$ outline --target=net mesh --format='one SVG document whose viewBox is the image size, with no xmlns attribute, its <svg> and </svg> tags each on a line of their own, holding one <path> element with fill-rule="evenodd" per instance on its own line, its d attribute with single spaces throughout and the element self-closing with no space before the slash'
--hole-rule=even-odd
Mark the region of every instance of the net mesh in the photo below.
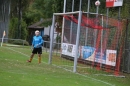
<svg viewBox="0 0 130 86">
<path fill-rule="evenodd" d="M 125 33 L 126 25 L 126 20 L 120 20 L 112 18 L 109 18 L 103 15 L 91 14 L 89 14 L 83 13 L 81 22 L 80 29 L 79 53 L 78 60 L 77 71 L 81 73 L 97 73 L 97 69 L 98 70 L 104 69 L 103 70 L 108 72 L 113 71 L 113 73 L 118 74 L 120 69 L 121 61 L 123 52 L 123 48 Z M 59 53 L 59 62 L 55 62 L 54 60 L 56 57 L 53 59 L 53 63 L 58 64 L 58 65 L 68 69 L 73 70 L 73 63 L 75 55 L 76 43 L 77 32 L 78 22 L 78 14 L 70 14 L 72 15 L 67 15 L 59 16 L 65 18 L 64 25 L 63 23 L 64 30 L 62 36 L 63 34 L 63 40 L 61 45 L 62 49 L 61 52 L 61 56 Z"/>
</svg>

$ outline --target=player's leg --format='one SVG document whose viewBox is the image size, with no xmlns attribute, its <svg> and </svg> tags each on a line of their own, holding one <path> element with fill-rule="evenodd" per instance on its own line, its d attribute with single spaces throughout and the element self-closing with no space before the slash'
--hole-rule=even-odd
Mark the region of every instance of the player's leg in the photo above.
<svg viewBox="0 0 130 86">
<path fill-rule="evenodd" d="M 30 62 L 31 62 L 35 54 L 32 53 L 29 60 L 27 61 Z"/>
<path fill-rule="evenodd" d="M 34 48 L 31 55 L 29 60 L 27 61 L 30 62 L 31 62 L 34 56 L 37 52 L 37 50 L 38 49 Z"/>
<path fill-rule="evenodd" d="M 41 46 L 38 50 L 38 63 L 41 63 L 41 58 L 42 50 Z"/>
<path fill-rule="evenodd" d="M 41 63 L 41 54 L 38 54 L 38 63 Z"/>
</svg>

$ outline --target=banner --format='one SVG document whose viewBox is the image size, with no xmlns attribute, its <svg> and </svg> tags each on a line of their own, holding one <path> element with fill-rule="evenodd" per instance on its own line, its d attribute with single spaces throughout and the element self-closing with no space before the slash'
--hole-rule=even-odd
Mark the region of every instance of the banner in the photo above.
<svg viewBox="0 0 130 86">
<path fill-rule="evenodd" d="M 81 58 L 89 61 L 94 61 L 95 53 L 95 49 L 92 47 L 86 46 L 82 46 L 81 53 Z"/>
<path fill-rule="evenodd" d="M 123 0 L 106 0 L 106 7 L 116 7 L 124 5 L 123 4 Z"/>
<path fill-rule="evenodd" d="M 115 50 L 107 50 L 103 52 L 101 52 L 101 49 L 96 50 L 94 47 L 86 46 L 82 46 L 82 48 L 81 53 L 82 51 L 81 56 L 82 59 L 94 62 L 98 62 L 99 63 L 108 65 L 113 66 L 117 65 L 116 64 L 116 59 L 117 51 Z"/>
<path fill-rule="evenodd" d="M 99 49 L 96 51 L 95 58 L 95 62 L 101 63 L 102 64 L 106 64 L 106 50 L 105 52 L 101 52 L 101 49 Z"/>
<path fill-rule="evenodd" d="M 116 64 L 116 59 L 117 51 L 115 50 L 106 50 L 106 64 L 109 65 L 115 66 Z"/>
<path fill-rule="evenodd" d="M 67 55 L 72 57 L 76 57 L 75 56 L 76 45 L 64 43 L 62 43 L 62 53 L 63 55 Z"/>
<path fill-rule="evenodd" d="M 106 52 L 102 53 L 101 54 L 101 49 L 98 49 L 96 53 L 95 50 L 95 48 L 94 47 L 86 46 L 82 46 L 82 50 L 81 57 L 86 60 L 94 62 L 96 62 L 104 64 L 106 63 L 106 55 L 104 53 Z"/>
<path fill-rule="evenodd" d="M 116 64 L 116 59 L 117 51 L 115 50 L 111 50 L 107 49 L 106 51 L 102 52 L 101 53 L 101 49 L 96 50 L 94 47 L 86 46 L 80 46 L 79 49 L 79 58 L 83 59 L 88 61 L 95 62 L 108 65 L 113 66 L 117 65 Z M 62 43 L 62 54 L 65 55 L 73 57 L 75 57 L 76 51 L 75 53 L 76 48 L 76 45 L 64 43 Z"/>
</svg>

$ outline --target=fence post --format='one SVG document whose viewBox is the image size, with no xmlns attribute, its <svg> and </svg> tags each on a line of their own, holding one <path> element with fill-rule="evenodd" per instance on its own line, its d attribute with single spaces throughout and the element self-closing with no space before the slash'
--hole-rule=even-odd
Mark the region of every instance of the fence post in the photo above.
<svg viewBox="0 0 130 86">
<path fill-rule="evenodd" d="M 48 41 L 47 40 L 45 45 L 46 51 L 47 54 L 47 45 Z"/>
<path fill-rule="evenodd" d="M 24 41 L 26 40 L 23 40 L 23 47 L 24 45 Z"/>
</svg>

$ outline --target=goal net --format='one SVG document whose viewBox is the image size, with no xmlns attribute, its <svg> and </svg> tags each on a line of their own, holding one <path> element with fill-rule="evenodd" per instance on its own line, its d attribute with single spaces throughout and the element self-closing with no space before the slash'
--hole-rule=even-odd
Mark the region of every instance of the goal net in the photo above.
<svg viewBox="0 0 130 86">
<path fill-rule="evenodd" d="M 80 32 L 77 32 L 79 20 L 79 14 L 77 13 L 73 14 L 64 14 L 55 16 L 56 27 L 58 27 L 59 34 L 60 32 L 62 36 L 61 43 L 61 53 L 59 56 L 59 62 L 55 61 L 54 61 L 56 57 L 52 60 L 52 62 L 68 69 L 73 70 L 74 62 L 75 55 L 76 51 L 77 34 L 80 34 L 79 39 L 78 59 L 77 70 L 79 72 L 83 71 L 87 73 L 88 72 L 92 71 L 92 68 L 95 68 L 94 71 L 98 70 L 103 69 L 106 71 L 110 71 L 111 70 L 115 72 L 116 70 L 116 73 L 119 72 L 120 65 L 123 52 L 123 48 L 125 33 L 125 25 L 126 21 L 124 20 L 120 20 L 112 18 L 107 17 L 103 15 L 98 14 L 82 13 L 81 20 L 80 28 Z"/>
</svg>

